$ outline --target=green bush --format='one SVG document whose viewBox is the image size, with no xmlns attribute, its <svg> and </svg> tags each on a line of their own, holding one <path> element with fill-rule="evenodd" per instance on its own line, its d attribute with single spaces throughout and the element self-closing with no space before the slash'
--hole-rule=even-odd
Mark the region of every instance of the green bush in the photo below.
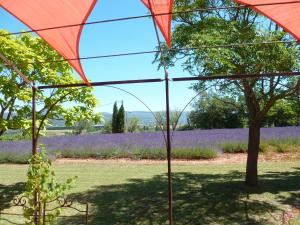
<svg viewBox="0 0 300 225">
<path fill-rule="evenodd" d="M 286 139 L 277 139 L 265 140 L 261 140 L 260 145 L 260 152 L 275 151 L 273 152 L 282 153 L 300 151 L 300 138 L 288 138 Z M 220 146 L 224 153 L 246 153 L 247 151 L 247 142 L 228 142 L 220 144 Z"/>
<path fill-rule="evenodd" d="M 138 159 L 149 159 L 158 160 L 165 159 L 166 157 L 166 151 L 165 149 L 161 149 L 157 148 L 159 149 L 135 149 L 132 153 L 131 158 Z"/>
<path fill-rule="evenodd" d="M 228 142 L 230 143 L 225 143 L 221 144 L 221 147 L 224 153 L 246 153 L 248 148 L 246 143 L 238 142 Z"/>
<path fill-rule="evenodd" d="M 216 151 L 212 149 L 206 149 L 194 148 L 190 149 L 184 148 L 177 148 L 172 150 L 172 157 L 175 159 L 212 159 L 217 157 L 218 155 Z"/>
<path fill-rule="evenodd" d="M 66 191 L 70 189 L 76 181 L 77 177 L 67 179 L 66 183 L 57 183 L 56 180 L 54 171 L 52 168 L 51 160 L 47 159 L 45 150 L 42 148 L 41 152 L 36 154 L 31 157 L 29 161 L 29 165 L 27 175 L 27 180 L 25 188 L 25 192 L 21 195 L 28 200 L 26 207 L 23 207 L 23 214 L 26 221 L 26 225 L 34 225 L 34 212 L 37 212 L 39 220 L 38 224 L 42 225 L 46 225 L 55 224 L 57 218 L 61 213 L 62 209 L 61 207 L 57 207 L 50 211 L 45 212 L 45 207 L 49 204 L 55 202 L 59 198 L 64 196 Z M 47 215 L 47 222 L 43 223 L 43 216 L 41 216 L 45 214 Z M 35 204 L 34 196 L 36 196 L 36 200 L 38 204 Z"/>
<path fill-rule="evenodd" d="M 11 152 L 0 152 L 0 164 L 7 163 L 27 164 L 29 159 L 31 155 L 31 153 L 27 153 Z"/>
<path fill-rule="evenodd" d="M 263 140 L 261 141 L 261 145 L 264 146 L 265 151 L 273 151 L 279 153 L 285 153 L 289 152 L 300 151 L 300 138 L 288 138 L 286 139 L 279 139 Z"/>
</svg>

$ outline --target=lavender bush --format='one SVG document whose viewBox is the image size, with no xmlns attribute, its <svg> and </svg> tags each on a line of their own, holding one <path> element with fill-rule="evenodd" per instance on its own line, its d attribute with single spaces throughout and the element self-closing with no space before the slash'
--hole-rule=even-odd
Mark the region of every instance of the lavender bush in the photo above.
<svg viewBox="0 0 300 225">
<path fill-rule="evenodd" d="M 44 145 L 50 155 L 66 157 L 76 157 L 80 158 L 91 157 L 109 158 L 120 157 L 143 158 L 155 158 L 159 159 L 165 157 L 165 145 L 164 138 L 161 132 L 155 132 L 153 133 L 134 133 L 112 134 L 91 134 L 72 136 L 57 136 L 40 138 L 40 142 Z M 247 141 L 248 129 L 215 129 L 213 130 L 203 130 L 181 131 L 176 131 L 173 136 L 172 141 L 172 145 L 175 158 L 211 158 L 216 157 L 216 151 L 221 152 L 226 144 L 237 144 L 245 146 Z M 300 127 L 287 127 L 283 128 L 262 128 L 261 133 L 262 142 L 267 141 L 285 140 L 293 138 L 296 140 L 300 140 Z M 22 155 L 27 156 L 31 151 L 31 141 L 0 141 L 0 155 Z"/>
</svg>

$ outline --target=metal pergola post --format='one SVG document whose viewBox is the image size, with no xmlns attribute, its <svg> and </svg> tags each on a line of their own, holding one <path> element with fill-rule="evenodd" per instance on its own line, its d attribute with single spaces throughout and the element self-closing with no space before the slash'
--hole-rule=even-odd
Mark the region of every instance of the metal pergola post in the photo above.
<svg viewBox="0 0 300 225">
<path fill-rule="evenodd" d="M 37 88 L 33 83 L 32 90 L 32 155 L 38 154 L 37 153 L 37 144 L 36 125 L 36 94 Z M 37 212 L 38 200 L 38 194 L 36 190 L 34 193 L 34 223 L 35 225 L 39 225 L 39 217 Z"/>
<path fill-rule="evenodd" d="M 173 209 L 172 198 L 172 179 L 171 160 L 171 143 L 170 124 L 170 116 L 169 89 L 169 80 L 168 75 L 166 72 L 165 83 L 165 90 L 166 108 L 166 112 L 167 140 L 166 144 L 167 152 L 168 175 L 168 213 L 169 225 L 172 225 L 173 223 L 173 217 L 172 213 Z"/>
</svg>

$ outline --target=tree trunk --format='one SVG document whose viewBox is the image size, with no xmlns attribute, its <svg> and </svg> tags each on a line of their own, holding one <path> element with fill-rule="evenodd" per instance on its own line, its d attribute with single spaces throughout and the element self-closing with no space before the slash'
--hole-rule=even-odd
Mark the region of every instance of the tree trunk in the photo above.
<svg viewBox="0 0 300 225">
<path fill-rule="evenodd" d="M 257 166 L 258 162 L 258 157 L 260 141 L 260 122 L 258 121 L 252 120 L 249 125 L 249 129 L 248 150 L 247 161 L 246 174 L 246 178 L 245 182 L 246 186 L 251 187 L 257 187 L 258 185 L 258 170 Z"/>
</svg>

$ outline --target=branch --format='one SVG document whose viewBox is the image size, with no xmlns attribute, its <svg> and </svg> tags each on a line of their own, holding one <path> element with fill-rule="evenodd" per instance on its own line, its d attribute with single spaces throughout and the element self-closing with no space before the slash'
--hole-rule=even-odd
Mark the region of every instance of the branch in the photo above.
<svg viewBox="0 0 300 225">
<path fill-rule="evenodd" d="M 234 107 L 238 110 L 241 110 L 243 108 L 234 103 L 229 101 L 227 101 L 223 99 L 219 98 L 215 96 L 210 96 L 213 98 L 217 100 L 226 104 L 232 105 Z"/>
<path fill-rule="evenodd" d="M 286 97 L 290 96 L 296 93 L 300 90 L 300 79 L 298 79 L 297 83 L 294 88 L 291 89 L 283 92 L 282 93 L 277 95 L 270 99 L 263 109 L 260 114 L 262 117 L 265 116 L 270 109 L 275 103 L 277 100 L 282 99 Z"/>
</svg>

